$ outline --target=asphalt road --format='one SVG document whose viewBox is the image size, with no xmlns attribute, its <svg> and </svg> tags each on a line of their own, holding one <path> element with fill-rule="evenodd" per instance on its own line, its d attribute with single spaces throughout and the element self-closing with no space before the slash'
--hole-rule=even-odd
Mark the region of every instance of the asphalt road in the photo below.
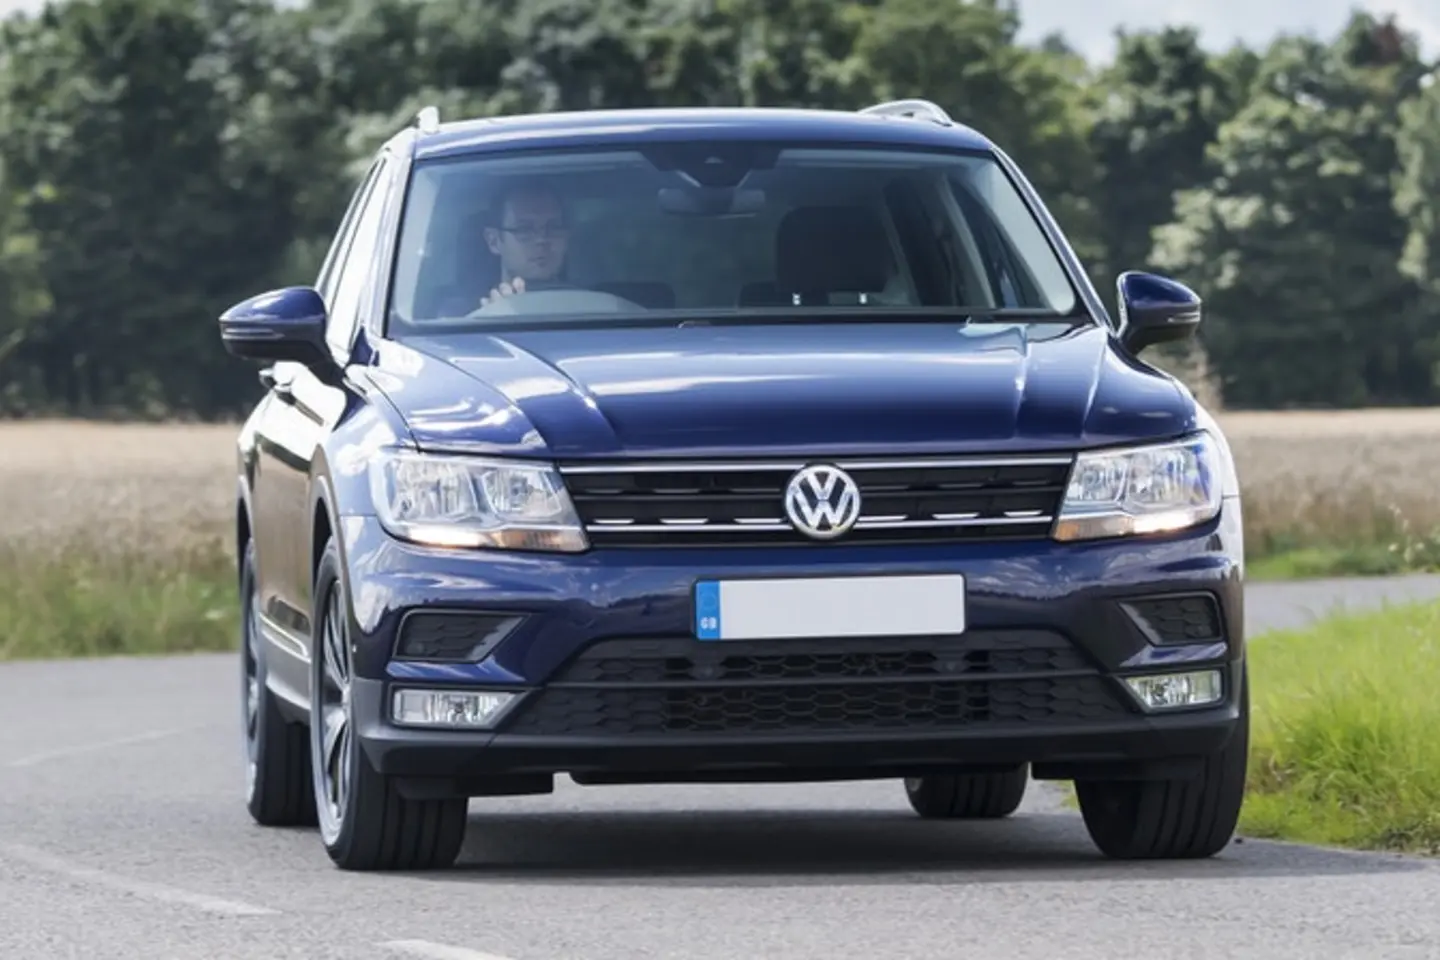
<svg viewBox="0 0 1440 960">
<path fill-rule="evenodd" d="M 936 958 L 1254 957 L 1262 958 L 1440 957 L 1440 863 L 1242 840 L 1210 862 L 1118 865 L 1097 858 L 1075 814 L 1059 808 L 1054 792 L 1035 787 L 1014 819 L 990 825 L 928 825 L 910 815 L 897 782 L 771 787 L 580 788 L 560 779 L 554 796 L 474 802 L 467 847 L 456 870 L 432 875 L 350 875 L 331 868 L 314 832 L 256 829 L 243 811 L 234 670 L 230 657 L 0 665 L 0 959 L 73 958 L 240 960 L 244 958 L 403 958 L 545 960 Z M 1251 631 L 1299 624 L 1339 603 L 1360 608 L 1391 598 L 1440 596 L 1440 577 L 1253 587 L 1246 602 Z"/>
</svg>

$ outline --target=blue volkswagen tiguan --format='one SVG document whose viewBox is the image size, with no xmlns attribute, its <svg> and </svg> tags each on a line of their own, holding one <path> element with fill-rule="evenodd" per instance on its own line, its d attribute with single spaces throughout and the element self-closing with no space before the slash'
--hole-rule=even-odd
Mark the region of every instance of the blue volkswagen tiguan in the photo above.
<svg viewBox="0 0 1440 960">
<path fill-rule="evenodd" d="M 219 323 L 232 354 L 263 361 L 266 392 L 238 436 L 236 530 L 243 601 L 241 675 L 249 813 L 261 824 L 316 824 L 331 859 L 345 869 L 443 868 L 460 855 L 470 798 L 549 793 L 557 773 L 586 784 L 896 779 L 921 818 L 998 818 L 1014 813 L 1031 779 L 1073 780 L 1089 836 L 1107 857 L 1210 857 L 1231 839 L 1244 795 L 1249 715 L 1242 620 L 1243 541 L 1238 481 L 1223 433 L 1182 384 L 1137 357 L 1145 347 L 1193 334 L 1201 301 L 1173 280 L 1131 271 L 1116 278 L 1120 317 L 1112 320 L 1038 194 L 1003 150 L 926 101 L 897 101 L 854 112 L 707 108 L 567 113 L 442 123 L 432 107 L 380 149 L 346 213 L 314 286 L 270 291 L 230 308 Z"/>
</svg>

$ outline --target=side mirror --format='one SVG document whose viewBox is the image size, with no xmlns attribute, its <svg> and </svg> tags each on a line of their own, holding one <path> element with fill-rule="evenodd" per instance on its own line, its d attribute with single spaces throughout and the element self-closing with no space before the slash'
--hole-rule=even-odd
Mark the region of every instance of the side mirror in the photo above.
<svg viewBox="0 0 1440 960">
<path fill-rule="evenodd" d="M 228 352 L 237 357 L 273 362 L 282 361 L 298 362 L 319 373 L 326 372 L 336 365 L 325 341 L 327 310 L 322 297 L 312 287 L 292 287 L 267 292 L 238 303 L 224 312 L 219 319 L 222 341 Z"/>
<path fill-rule="evenodd" d="M 1121 317 L 1120 339 L 1127 349 L 1136 354 L 1152 345 L 1186 339 L 1194 335 L 1202 319 L 1202 301 L 1194 292 L 1181 283 L 1158 275 L 1128 270 L 1117 278 L 1117 288 Z"/>
</svg>

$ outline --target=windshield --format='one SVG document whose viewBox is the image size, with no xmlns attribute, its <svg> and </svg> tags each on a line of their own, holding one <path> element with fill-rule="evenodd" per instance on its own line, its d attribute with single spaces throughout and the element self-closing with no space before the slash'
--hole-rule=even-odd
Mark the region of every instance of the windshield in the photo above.
<svg viewBox="0 0 1440 960">
<path fill-rule="evenodd" d="M 696 142 L 617 149 L 477 156 L 418 163 L 413 172 L 399 241 L 391 306 L 391 334 L 424 334 L 561 320 L 601 324 L 614 320 L 810 316 L 950 316 L 1008 309 L 1050 316 L 1072 313 L 1076 293 L 1040 226 L 999 164 L 991 156 L 875 147 L 837 148 L 739 143 Z"/>
</svg>

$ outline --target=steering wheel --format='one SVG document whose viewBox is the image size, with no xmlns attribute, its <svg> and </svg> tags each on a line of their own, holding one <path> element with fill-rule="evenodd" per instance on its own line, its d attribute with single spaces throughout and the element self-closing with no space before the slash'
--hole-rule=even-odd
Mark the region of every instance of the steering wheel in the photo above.
<svg viewBox="0 0 1440 960">
<path fill-rule="evenodd" d="M 563 281 L 527 281 L 523 292 L 497 297 L 466 315 L 467 319 L 497 316 L 562 314 L 577 313 L 611 313 L 644 312 L 644 307 L 627 299 L 608 293 L 587 288 Z"/>
</svg>

